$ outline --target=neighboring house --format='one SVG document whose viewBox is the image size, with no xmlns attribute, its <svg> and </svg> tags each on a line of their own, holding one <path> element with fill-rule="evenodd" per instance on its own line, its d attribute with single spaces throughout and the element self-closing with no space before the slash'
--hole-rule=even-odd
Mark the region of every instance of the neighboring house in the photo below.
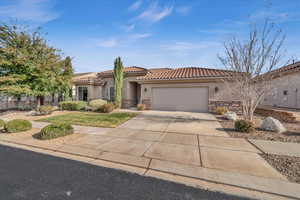
<svg viewBox="0 0 300 200">
<path fill-rule="evenodd" d="M 209 111 L 210 104 L 214 104 L 216 95 L 219 92 L 225 89 L 225 87 L 222 80 L 232 74 L 234 72 L 225 70 L 193 67 L 187 68 L 179 68 L 175 69 L 165 68 L 149 69 L 138 67 L 127 67 L 123 69 L 125 74 L 124 85 L 122 92 L 122 107 L 127 108 L 136 106 L 139 102 L 145 104 L 148 109 L 159 110 L 184 111 L 205 112 Z M 89 73 L 81 75 L 77 75 L 73 80 L 74 88 L 73 95 L 73 99 L 87 101 L 100 98 L 112 101 L 114 100 L 113 70 L 96 73 Z M 233 102 L 229 102 L 229 106 Z"/>
<path fill-rule="evenodd" d="M 296 63 L 291 64 L 272 71 L 273 72 L 269 72 L 272 73 L 274 77 L 272 81 L 272 90 L 268 96 L 266 96 L 261 104 L 270 106 L 279 107 L 292 108 L 296 108 L 300 109 L 300 62 L 296 62 Z"/>
</svg>

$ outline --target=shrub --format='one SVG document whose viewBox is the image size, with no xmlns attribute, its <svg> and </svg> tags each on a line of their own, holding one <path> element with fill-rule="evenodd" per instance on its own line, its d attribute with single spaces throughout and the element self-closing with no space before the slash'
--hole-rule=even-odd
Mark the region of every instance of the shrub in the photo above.
<svg viewBox="0 0 300 200">
<path fill-rule="evenodd" d="M 106 103 L 108 104 L 104 104 L 102 108 L 102 111 L 105 113 L 109 113 L 113 111 L 114 109 L 114 104 L 110 103 Z"/>
<path fill-rule="evenodd" d="M 254 131 L 254 125 L 251 121 L 243 120 L 237 120 L 235 123 L 235 127 L 236 131 L 242 132 L 246 132 L 248 133 Z"/>
<path fill-rule="evenodd" d="M 216 109 L 216 113 L 219 115 L 223 115 L 229 110 L 225 107 L 217 107 Z"/>
<path fill-rule="evenodd" d="M 83 101 L 62 101 L 64 102 L 60 102 L 59 105 L 62 110 L 66 110 L 75 111 L 83 110 L 87 105 L 87 103 Z"/>
<path fill-rule="evenodd" d="M 52 113 L 54 109 L 54 107 L 50 105 L 42 105 L 44 106 L 40 106 L 38 109 L 38 112 L 42 115 L 47 115 Z"/>
<path fill-rule="evenodd" d="M 4 120 L 0 119 L 0 129 L 4 128 L 5 124 L 5 121 Z"/>
<path fill-rule="evenodd" d="M 146 105 L 144 104 L 138 104 L 137 106 L 137 110 L 140 110 L 141 111 L 146 109 Z"/>
<path fill-rule="evenodd" d="M 4 127 L 5 131 L 9 133 L 14 133 L 18 132 L 27 131 L 31 129 L 32 127 L 32 125 L 30 121 L 21 119 L 14 119 L 16 120 L 12 120 L 6 123 Z"/>
<path fill-rule="evenodd" d="M 103 105 L 107 104 L 107 101 L 100 99 L 96 99 L 98 100 L 94 100 L 90 101 L 89 106 L 91 107 L 92 111 L 101 111 L 103 106 Z"/>
<path fill-rule="evenodd" d="M 38 136 L 39 139 L 44 140 L 52 139 L 56 138 L 61 137 L 75 133 L 73 128 L 70 124 L 66 123 L 54 123 L 56 124 L 51 124 L 47 126 L 42 129 Z"/>
</svg>

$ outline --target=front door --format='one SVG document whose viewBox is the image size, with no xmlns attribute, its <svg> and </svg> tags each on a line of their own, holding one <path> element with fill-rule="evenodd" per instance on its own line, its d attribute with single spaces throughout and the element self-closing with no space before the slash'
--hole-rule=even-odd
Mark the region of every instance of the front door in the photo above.
<svg viewBox="0 0 300 200">
<path fill-rule="evenodd" d="M 79 100 L 82 101 L 88 101 L 88 88 L 86 87 L 79 87 L 78 90 L 79 96 Z"/>
</svg>

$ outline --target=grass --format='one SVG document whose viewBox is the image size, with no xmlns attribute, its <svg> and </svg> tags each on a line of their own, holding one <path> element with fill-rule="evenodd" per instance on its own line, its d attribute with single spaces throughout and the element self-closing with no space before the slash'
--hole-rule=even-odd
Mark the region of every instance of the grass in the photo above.
<svg viewBox="0 0 300 200">
<path fill-rule="evenodd" d="M 91 126 L 95 127 L 114 128 L 132 118 L 136 116 L 138 114 L 134 113 L 108 113 L 110 114 L 102 113 L 87 113 L 83 112 L 81 113 L 78 112 L 74 113 L 69 113 L 67 114 L 50 117 L 37 120 L 38 121 L 44 122 L 57 123 L 61 122 L 68 123 L 74 125 Z"/>
</svg>

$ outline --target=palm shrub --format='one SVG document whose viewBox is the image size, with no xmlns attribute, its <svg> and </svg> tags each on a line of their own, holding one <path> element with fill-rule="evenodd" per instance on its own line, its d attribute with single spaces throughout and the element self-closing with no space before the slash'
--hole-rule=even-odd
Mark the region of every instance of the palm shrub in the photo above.
<svg viewBox="0 0 300 200">
<path fill-rule="evenodd" d="M 60 108 L 63 110 L 76 111 L 83 110 L 87 105 L 87 103 L 83 101 L 63 101 L 59 103 Z"/>
<path fill-rule="evenodd" d="M 254 126 L 253 122 L 245 120 L 239 120 L 235 121 L 235 127 L 236 131 L 249 133 L 250 132 L 254 131 Z"/>
<path fill-rule="evenodd" d="M 123 83 L 124 75 L 123 68 L 124 70 L 123 64 L 120 57 L 117 57 L 114 63 L 113 77 L 114 81 L 115 99 L 115 103 L 118 108 L 121 106 L 122 98 L 122 93 Z"/>
<path fill-rule="evenodd" d="M 39 132 L 38 138 L 42 140 L 47 140 L 56 138 L 61 137 L 72 134 L 74 133 L 74 129 L 70 124 L 66 123 L 54 123 L 56 124 L 51 124 L 43 128 L 40 133 Z"/>
<path fill-rule="evenodd" d="M 4 128 L 5 124 L 5 121 L 4 120 L 0 119 L 0 129 Z"/>
<path fill-rule="evenodd" d="M 12 120 L 6 123 L 4 127 L 5 131 L 9 133 L 13 133 L 27 131 L 31 129 L 32 127 L 32 125 L 30 121 L 21 119 L 15 119 L 13 120 Z"/>
<path fill-rule="evenodd" d="M 92 111 L 102 111 L 102 109 L 103 105 L 107 104 L 107 101 L 102 99 L 95 99 L 97 100 L 93 100 L 89 102 L 89 106 L 91 107 Z"/>
</svg>

